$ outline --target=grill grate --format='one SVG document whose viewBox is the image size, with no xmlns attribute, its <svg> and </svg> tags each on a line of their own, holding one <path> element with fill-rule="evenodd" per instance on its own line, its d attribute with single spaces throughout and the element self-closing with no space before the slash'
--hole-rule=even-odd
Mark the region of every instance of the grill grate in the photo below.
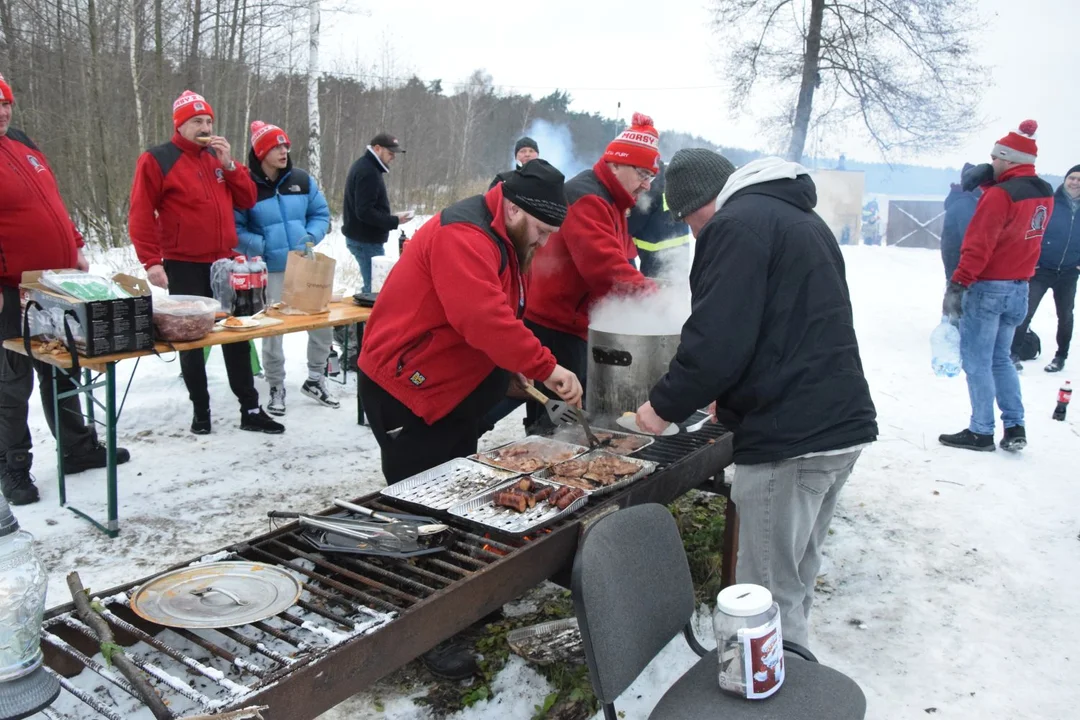
<svg viewBox="0 0 1080 720">
<path fill-rule="evenodd" d="M 674 435 L 663 437 L 657 437 L 655 442 L 633 455 L 634 457 L 652 461 L 658 464 L 658 469 L 663 469 L 684 459 L 691 454 L 716 441 L 728 432 L 724 427 L 718 424 L 708 423 L 694 433 L 680 432 Z"/>
</svg>

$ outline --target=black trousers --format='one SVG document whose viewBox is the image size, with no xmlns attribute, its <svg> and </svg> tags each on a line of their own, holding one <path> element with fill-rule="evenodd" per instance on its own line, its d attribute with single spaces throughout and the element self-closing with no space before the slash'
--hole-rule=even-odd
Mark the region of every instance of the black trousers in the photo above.
<svg viewBox="0 0 1080 720">
<path fill-rule="evenodd" d="M 588 343 L 577 336 L 548 328 L 526 320 L 525 323 L 543 345 L 551 351 L 560 365 L 575 373 L 579 379 L 584 390 L 586 386 L 588 362 Z M 531 434 L 548 432 L 554 427 L 547 415 L 545 408 L 530 400 L 526 405 L 526 418 L 525 423 L 526 431 Z M 556 394 L 538 382 L 537 387 L 549 397 L 556 398 Z"/>
<path fill-rule="evenodd" d="M 1048 291 L 1052 291 L 1057 312 L 1056 357 L 1067 359 L 1074 326 L 1074 304 L 1080 270 L 1070 267 L 1058 271 L 1038 268 L 1034 276 L 1029 282 L 1029 299 L 1027 316 L 1015 332 L 1012 354 L 1017 355 L 1017 349 L 1021 340 L 1027 332 L 1030 324 L 1043 298 Z"/>
<path fill-rule="evenodd" d="M 34 373 L 37 373 L 39 393 L 48 427 L 55 438 L 57 419 L 54 415 L 51 366 L 16 352 L 4 350 L 0 354 L 0 472 L 6 469 L 9 455 L 20 454 L 32 449 L 32 439 L 28 424 L 29 402 L 34 386 Z M 90 451 L 98 442 L 94 429 L 86 427 L 79 398 L 75 396 L 60 401 L 60 415 L 65 457 Z M 0 339 L 20 338 L 22 333 L 19 291 L 6 285 L 3 290 L 3 307 L 0 311 Z M 74 384 L 67 374 L 58 373 L 57 388 L 60 394 L 74 389 Z"/>
<path fill-rule="evenodd" d="M 221 346 L 230 386 L 240 403 L 242 412 L 259 407 L 258 393 L 255 388 L 250 358 L 249 344 L 245 342 L 225 344 Z M 210 278 L 211 263 L 202 263 L 166 260 L 163 264 L 168 277 L 170 294 L 213 297 Z M 210 403 L 203 349 L 180 352 L 180 365 L 191 402 L 197 411 L 209 411 Z"/>
<path fill-rule="evenodd" d="M 363 373 L 359 373 L 360 392 L 369 425 L 381 449 L 381 463 L 384 476 L 388 486 L 458 457 L 462 457 L 476 453 L 482 419 L 487 412 L 505 396 L 509 383 L 509 373 L 496 369 L 448 415 L 430 425 Z"/>
</svg>

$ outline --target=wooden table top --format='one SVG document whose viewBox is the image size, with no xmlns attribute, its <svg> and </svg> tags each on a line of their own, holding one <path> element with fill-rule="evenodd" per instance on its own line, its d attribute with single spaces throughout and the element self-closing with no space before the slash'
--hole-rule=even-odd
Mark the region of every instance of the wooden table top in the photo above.
<svg viewBox="0 0 1080 720">
<path fill-rule="evenodd" d="M 272 310 L 266 315 L 283 321 L 272 325 L 256 327 L 249 330 L 225 330 L 210 333 L 197 341 L 181 343 L 156 342 L 154 350 L 145 350 L 98 356 L 92 358 L 80 357 L 80 365 L 100 372 L 108 364 L 149 355 L 196 349 L 310 330 L 365 322 L 371 314 L 371 309 L 355 305 L 349 300 L 330 304 L 328 312 L 314 315 L 284 315 Z M 33 342 L 32 347 L 36 359 L 61 368 L 71 368 L 71 357 L 65 351 L 58 354 L 37 352 L 40 343 Z M 26 355 L 25 347 L 21 337 L 3 341 L 3 348 Z"/>
</svg>

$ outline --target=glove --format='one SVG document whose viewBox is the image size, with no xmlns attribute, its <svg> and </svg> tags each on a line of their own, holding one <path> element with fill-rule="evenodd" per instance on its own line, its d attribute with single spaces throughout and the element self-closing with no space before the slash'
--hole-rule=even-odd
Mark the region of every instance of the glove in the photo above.
<svg viewBox="0 0 1080 720">
<path fill-rule="evenodd" d="M 961 183 L 962 191 L 969 192 L 983 185 L 993 182 L 994 177 L 992 164 L 985 163 L 973 167 L 966 172 L 962 174 Z"/>
<path fill-rule="evenodd" d="M 954 282 L 950 282 L 946 290 L 943 302 L 942 310 L 942 314 L 946 317 L 954 324 L 958 321 L 962 314 L 962 300 L 967 288 L 959 283 Z"/>
</svg>

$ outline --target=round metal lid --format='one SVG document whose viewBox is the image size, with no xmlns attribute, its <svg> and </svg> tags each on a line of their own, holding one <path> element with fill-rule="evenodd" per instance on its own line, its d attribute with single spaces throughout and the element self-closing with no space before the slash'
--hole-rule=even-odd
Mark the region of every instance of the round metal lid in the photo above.
<svg viewBox="0 0 1080 720">
<path fill-rule="evenodd" d="M 300 596 L 302 587 L 297 578 L 281 568 L 260 563 L 225 561 L 178 569 L 153 578 L 133 592 L 130 602 L 131 609 L 142 618 L 163 626 L 198 629 L 231 627 L 259 621 L 272 617 L 294 605 Z"/>
</svg>

